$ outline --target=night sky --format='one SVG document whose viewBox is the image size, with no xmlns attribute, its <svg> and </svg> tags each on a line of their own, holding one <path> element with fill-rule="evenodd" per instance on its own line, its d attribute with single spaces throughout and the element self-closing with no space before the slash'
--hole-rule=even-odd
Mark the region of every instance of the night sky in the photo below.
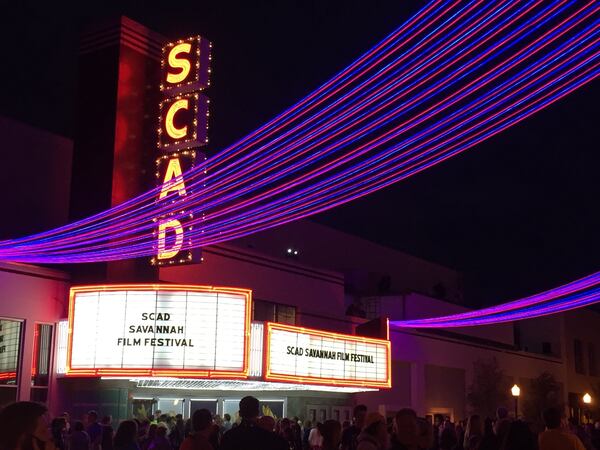
<svg viewBox="0 0 600 450">
<path fill-rule="evenodd" d="M 546 289 L 600 269 L 600 176 L 600 81 L 596 81 L 536 116 L 453 159 L 386 190 L 314 218 L 318 221 L 465 272 L 467 298 L 474 304 L 495 303 Z M 124 14 L 173 39 L 199 33 L 213 41 L 213 84 L 211 88 L 211 150 L 218 150 L 249 132 L 323 83 L 394 29 L 425 2 L 407 1 L 236 1 L 199 2 L 171 2 L 15 2 L 5 3 L 0 18 L 0 33 L 4 57 L 0 113 L 69 137 L 73 135 L 73 109 L 77 75 L 76 59 L 79 35 L 85 24 Z"/>
</svg>

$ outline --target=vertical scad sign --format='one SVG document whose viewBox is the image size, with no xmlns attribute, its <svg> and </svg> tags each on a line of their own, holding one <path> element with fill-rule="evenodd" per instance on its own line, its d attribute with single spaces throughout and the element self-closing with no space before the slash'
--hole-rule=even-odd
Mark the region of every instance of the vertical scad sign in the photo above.
<svg viewBox="0 0 600 450">
<path fill-rule="evenodd" d="M 209 100 L 203 92 L 209 85 L 211 50 L 211 43 L 199 35 L 167 44 L 163 49 L 162 56 L 161 91 L 163 96 L 159 106 L 158 148 L 160 153 L 155 162 L 157 182 L 160 188 L 156 204 L 168 208 L 166 213 L 154 219 L 156 225 L 154 229 L 155 255 L 151 260 L 151 264 L 159 266 L 167 266 L 197 262 L 201 260 L 200 250 L 192 250 L 192 234 L 197 227 L 198 217 L 182 204 L 184 198 L 194 195 L 194 186 L 202 186 L 204 172 L 196 174 L 194 180 L 186 176 L 186 172 L 205 159 L 199 148 L 209 143 L 207 134 L 209 110 Z"/>
</svg>

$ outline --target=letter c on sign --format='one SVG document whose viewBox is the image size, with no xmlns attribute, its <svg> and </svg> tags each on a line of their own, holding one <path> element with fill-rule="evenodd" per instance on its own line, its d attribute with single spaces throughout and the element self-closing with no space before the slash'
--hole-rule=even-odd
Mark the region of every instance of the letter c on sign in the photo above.
<svg viewBox="0 0 600 450">
<path fill-rule="evenodd" d="M 175 84 L 181 82 L 186 79 L 190 72 L 191 64 L 189 60 L 185 58 L 178 58 L 178 55 L 182 53 L 189 54 L 191 50 L 191 43 L 182 43 L 174 46 L 170 51 L 168 57 L 168 63 L 170 68 L 181 69 L 181 71 L 177 73 L 167 73 L 166 81 L 171 84 Z"/>
<path fill-rule="evenodd" d="M 165 118 L 165 129 L 167 133 L 171 138 L 176 139 L 180 139 L 186 136 L 188 127 L 184 126 L 180 128 L 177 128 L 174 123 L 174 119 L 175 115 L 179 110 L 184 109 L 188 110 L 189 104 L 189 99 L 179 99 L 170 105 Z"/>
</svg>

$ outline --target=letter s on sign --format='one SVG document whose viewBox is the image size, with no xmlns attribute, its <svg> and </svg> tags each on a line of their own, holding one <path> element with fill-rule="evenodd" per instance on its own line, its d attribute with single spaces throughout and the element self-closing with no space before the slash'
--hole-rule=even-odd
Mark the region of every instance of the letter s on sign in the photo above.
<svg viewBox="0 0 600 450">
<path fill-rule="evenodd" d="M 191 43 L 182 43 L 174 46 L 169 52 L 168 59 L 169 68 L 181 69 L 181 71 L 177 73 L 172 73 L 168 70 L 166 81 L 171 84 L 179 83 L 185 80 L 189 74 L 191 69 L 191 64 L 188 58 L 178 58 L 178 55 L 182 53 L 189 54 L 191 50 Z"/>
</svg>

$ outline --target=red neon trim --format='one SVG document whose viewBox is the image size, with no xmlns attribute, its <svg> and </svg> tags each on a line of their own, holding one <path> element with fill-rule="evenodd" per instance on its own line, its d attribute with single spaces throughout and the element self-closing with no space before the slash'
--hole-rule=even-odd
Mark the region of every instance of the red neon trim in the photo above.
<svg viewBox="0 0 600 450">
<path fill-rule="evenodd" d="M 266 381 L 279 381 L 297 384 L 309 384 L 348 387 L 383 388 L 391 388 L 391 344 L 389 340 L 379 339 L 333 332 L 319 330 L 270 322 L 265 323 L 266 334 L 264 364 L 264 372 L 263 376 Z M 337 378 L 302 376 L 273 373 L 271 370 L 270 357 L 270 344 L 271 332 L 275 330 L 285 331 L 335 339 L 380 345 L 384 345 L 386 348 L 387 359 L 386 364 L 386 382 L 378 381 L 356 379 L 352 380 Z"/>
<path fill-rule="evenodd" d="M 38 358 L 37 354 L 39 334 L 39 326 L 36 322 L 36 324 L 34 324 L 34 332 L 33 353 L 32 363 L 31 374 L 34 378 L 37 374 L 37 366 Z"/>
<path fill-rule="evenodd" d="M 68 319 L 68 338 L 67 353 L 66 376 L 89 377 L 155 377 L 216 378 L 247 379 L 249 374 L 250 343 L 252 290 L 243 288 L 173 284 L 116 284 L 114 285 L 99 285 L 75 286 L 70 289 Z M 242 294 L 245 299 L 244 350 L 244 358 L 241 371 L 221 370 L 212 370 L 153 368 L 72 368 L 73 325 L 75 302 L 75 294 L 83 292 L 114 291 L 123 291 L 121 290 L 132 291 L 178 291 L 213 292 L 227 294 Z"/>
</svg>

